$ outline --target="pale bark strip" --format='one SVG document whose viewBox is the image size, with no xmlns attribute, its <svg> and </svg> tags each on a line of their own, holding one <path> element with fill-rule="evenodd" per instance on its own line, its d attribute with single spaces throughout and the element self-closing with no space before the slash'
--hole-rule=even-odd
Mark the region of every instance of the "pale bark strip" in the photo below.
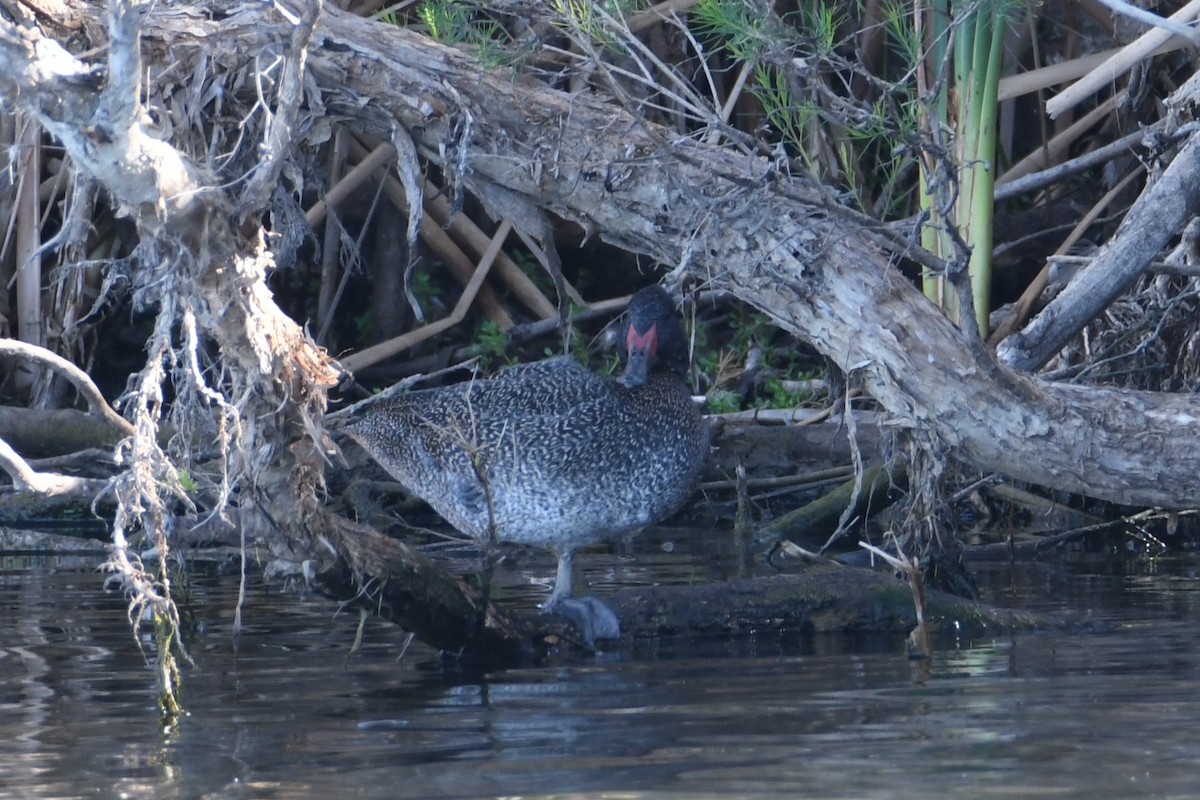
<svg viewBox="0 0 1200 800">
<path fill-rule="evenodd" d="M 39 250 L 42 213 L 38 199 L 39 181 L 42 164 L 41 129 L 34 119 L 24 116 L 20 120 L 20 132 L 16 147 L 19 154 L 16 169 L 18 179 L 15 240 L 16 277 L 18 318 L 17 329 L 19 339 L 36 346 L 44 345 L 47 337 L 42 311 L 42 261 Z"/>
</svg>

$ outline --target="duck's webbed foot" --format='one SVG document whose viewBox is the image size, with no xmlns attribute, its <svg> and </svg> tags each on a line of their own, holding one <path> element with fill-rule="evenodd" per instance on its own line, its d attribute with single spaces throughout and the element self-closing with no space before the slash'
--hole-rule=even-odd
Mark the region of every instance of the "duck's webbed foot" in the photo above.
<svg viewBox="0 0 1200 800">
<path fill-rule="evenodd" d="M 620 626 L 618 618 L 603 602 L 593 597 L 560 598 L 546 609 L 567 619 L 580 631 L 582 642 L 591 649 L 598 640 L 620 639 Z"/>
<path fill-rule="evenodd" d="M 583 643 L 590 648 L 594 648 L 596 640 L 620 638 L 620 625 L 616 615 L 603 603 L 594 597 L 571 598 L 573 554 L 569 549 L 558 553 L 558 565 L 555 586 L 551 595 L 543 606 L 544 610 L 557 614 L 569 620 L 580 632 Z"/>
</svg>

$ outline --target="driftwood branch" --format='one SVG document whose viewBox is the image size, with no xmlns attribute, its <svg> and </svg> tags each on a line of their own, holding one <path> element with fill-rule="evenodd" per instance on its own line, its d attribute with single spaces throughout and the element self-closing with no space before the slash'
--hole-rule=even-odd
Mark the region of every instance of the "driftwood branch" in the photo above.
<svg viewBox="0 0 1200 800">
<path fill-rule="evenodd" d="M 9 339 L 0 339 L 0 356 L 8 356 L 25 360 L 52 368 L 69 381 L 86 401 L 91 412 L 120 434 L 131 436 L 134 432 L 133 426 L 110 406 L 89 376 L 75 365 L 58 355 L 46 349 L 20 341 Z"/>
<path fill-rule="evenodd" d="M 1071 281 L 1022 332 L 1009 337 L 998 348 L 999 358 L 1017 369 L 1028 371 L 1042 366 L 1091 320 L 1137 279 L 1165 246 L 1200 212 L 1200 132 L 1195 132 L 1156 181 L 1149 185 L 1126 215 L 1120 227 L 1088 266 L 1081 270 Z"/>
<path fill-rule="evenodd" d="M 108 485 L 107 481 L 40 472 L 34 469 L 2 439 L 0 439 L 0 468 L 9 475 L 16 490 L 34 492 L 38 494 L 53 497 L 68 495 L 80 497 L 94 498 Z"/>
<path fill-rule="evenodd" d="M 610 604 L 628 635 L 645 638 L 660 636 L 710 634 L 729 635 L 762 631 L 766 619 L 772 631 L 821 632 L 865 632 L 906 633 L 918 622 L 909 584 L 889 574 L 833 564 L 815 565 L 802 573 L 731 582 L 715 586 L 633 588 L 616 593 Z M 968 630 L 1027 629 L 1049 624 L 1037 615 L 993 607 L 934 591 L 928 591 L 926 613 L 932 622 L 945 626 L 958 625 Z"/>
<path fill-rule="evenodd" d="M 24 342 L 8 339 L 0 339 L 0 356 L 23 360 L 49 367 L 65 377 L 87 402 L 92 414 L 118 435 L 129 436 L 134 433 L 133 426 L 112 409 L 88 375 L 67 360 L 43 348 Z M 37 471 L 7 442 L 0 437 L 0 468 L 8 474 L 17 490 L 34 492 L 48 497 L 70 496 L 90 499 L 98 496 L 108 485 L 107 481 Z"/>
</svg>

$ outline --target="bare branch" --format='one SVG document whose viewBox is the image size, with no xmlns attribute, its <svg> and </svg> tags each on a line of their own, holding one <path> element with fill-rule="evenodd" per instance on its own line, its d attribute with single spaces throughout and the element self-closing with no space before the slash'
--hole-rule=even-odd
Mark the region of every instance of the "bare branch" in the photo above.
<svg viewBox="0 0 1200 800">
<path fill-rule="evenodd" d="M 112 409 L 88 375 L 69 361 L 48 350 L 31 344 L 10 339 L 0 339 L 0 354 L 22 358 L 47 366 L 59 372 L 72 384 L 87 402 L 91 411 L 119 431 L 127 435 L 132 435 L 134 430 L 131 424 Z"/>
<path fill-rule="evenodd" d="M 251 175 L 239 201 L 240 214 L 244 218 L 250 218 L 266 207 L 277 185 L 285 163 L 291 155 L 291 147 L 297 120 L 297 114 L 303 96 L 304 80 L 308 50 L 316 24 L 323 8 L 323 0 L 304 0 L 303 14 L 294 24 L 289 46 L 289 53 L 281 64 L 282 76 L 279 87 L 277 107 L 266 130 L 261 150 L 262 160 Z"/>
<path fill-rule="evenodd" d="M 11 478 L 16 489 L 22 491 L 32 491 L 45 496 L 56 496 L 69 495 L 82 497 L 91 500 L 98 496 L 108 485 L 107 481 L 39 472 L 35 470 L 8 445 L 4 440 L 0 438 L 0 466 Z"/>
</svg>

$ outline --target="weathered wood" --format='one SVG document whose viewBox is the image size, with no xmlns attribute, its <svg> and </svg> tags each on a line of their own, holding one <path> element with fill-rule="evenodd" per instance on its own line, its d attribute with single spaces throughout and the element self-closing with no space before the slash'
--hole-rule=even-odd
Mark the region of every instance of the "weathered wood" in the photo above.
<svg viewBox="0 0 1200 800">
<path fill-rule="evenodd" d="M 68 453 L 96 447 L 113 448 L 126 434 L 94 415 L 73 409 L 55 409 L 51 410 L 8 406 L 0 406 L 0 439 L 4 439 L 18 451 L 31 457 Z"/>
<path fill-rule="evenodd" d="M 789 537 L 808 544 L 815 538 L 831 532 L 837 527 L 839 520 L 853 502 L 852 516 L 863 516 L 873 509 L 878 509 L 890 503 L 889 496 L 896 490 L 904 491 L 907 487 L 907 477 L 903 469 L 890 473 L 880 461 L 864 467 L 858 498 L 853 495 L 857 481 L 852 478 L 831 491 L 803 506 L 773 519 L 756 531 L 755 538 L 756 543 Z"/>
<path fill-rule="evenodd" d="M 1132 285 L 1162 250 L 1200 211 L 1200 133 L 1193 133 L 1163 173 L 1145 189 L 1126 215 L 1117 231 L 1090 263 L 1071 279 L 1069 283 L 1024 330 L 1006 339 L 998 349 L 1000 359 L 1020 370 L 1035 370 L 1047 362 L 1100 312 Z"/>
<path fill-rule="evenodd" d="M 614 596 L 609 604 L 620 619 L 625 636 L 640 638 L 674 635 L 753 634 L 770 635 L 785 632 L 869 632 L 907 634 L 917 623 L 910 586 L 891 575 L 858 568 L 830 564 L 814 566 L 802 573 L 692 587 L 675 586 L 625 590 Z M 1040 628 L 1052 623 L 1037 614 L 998 608 L 927 589 L 926 619 L 946 628 L 954 626 L 975 632 Z"/>
<path fill-rule="evenodd" d="M 367 527 L 347 523 L 339 526 L 332 543 L 339 557 L 313 577 L 314 586 L 330 596 L 355 599 L 357 604 L 416 633 L 423 642 L 451 653 L 469 653 L 480 658 L 511 663 L 534 655 L 538 630 L 530 620 L 519 618 L 491 603 L 485 618 L 479 613 L 478 593 L 402 542 L 382 535 Z"/>
</svg>

